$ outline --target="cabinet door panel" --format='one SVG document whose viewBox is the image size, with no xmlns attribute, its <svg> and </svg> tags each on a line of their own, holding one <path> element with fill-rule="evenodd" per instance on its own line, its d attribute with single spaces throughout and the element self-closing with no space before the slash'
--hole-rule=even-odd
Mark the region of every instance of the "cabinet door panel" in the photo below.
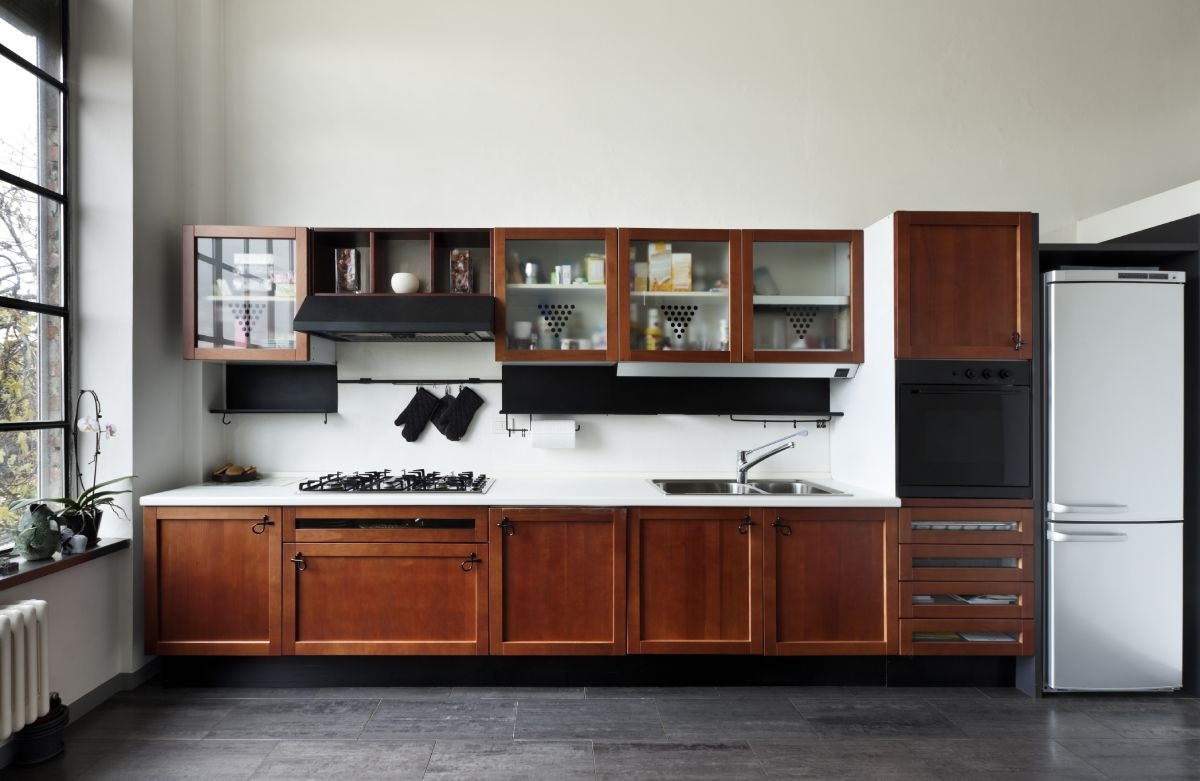
<svg viewBox="0 0 1200 781">
<path fill-rule="evenodd" d="M 491 649 L 493 654 L 621 654 L 625 652 L 625 510 L 496 508 L 491 511 L 493 564 L 492 573 Z"/>
<path fill-rule="evenodd" d="M 629 631 L 631 653 L 762 653 L 762 535 L 749 510 L 643 508 L 632 513 Z"/>
<path fill-rule="evenodd" d="M 276 508 L 254 507 L 206 508 L 147 507 L 144 517 L 145 546 L 146 652 L 163 655 L 276 655 L 280 653 L 280 614 L 279 587 L 280 513 Z"/>
<path fill-rule="evenodd" d="M 1032 354 L 1032 266 L 1033 228 L 1031 213 L 980 213 L 958 212 L 935 213 L 897 212 L 895 220 L 896 252 L 896 356 L 903 358 L 1029 358 Z M 1014 334 L 1019 334 L 1020 349 L 1014 349 Z"/>
<path fill-rule="evenodd" d="M 485 546 L 466 544 L 384 544 L 320 543 L 284 545 L 288 570 L 284 580 L 284 651 L 299 654 L 486 654 L 487 563 Z"/>
<path fill-rule="evenodd" d="M 895 601 L 895 511 L 869 510 L 763 510 L 765 545 L 764 583 L 766 650 L 767 654 L 884 654 L 898 649 Z"/>
</svg>

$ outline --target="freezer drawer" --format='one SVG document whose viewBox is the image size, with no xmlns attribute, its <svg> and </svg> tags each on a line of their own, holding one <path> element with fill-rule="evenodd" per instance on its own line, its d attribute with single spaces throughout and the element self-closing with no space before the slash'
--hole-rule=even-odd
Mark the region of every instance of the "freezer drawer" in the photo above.
<svg viewBox="0 0 1200 781">
<path fill-rule="evenodd" d="M 1048 663 L 1047 688 L 1054 690 L 1103 691 L 1170 689 L 1182 686 L 1182 522 L 1127 524 L 1083 524 L 1047 523 L 1049 616 L 1047 620 Z"/>
</svg>

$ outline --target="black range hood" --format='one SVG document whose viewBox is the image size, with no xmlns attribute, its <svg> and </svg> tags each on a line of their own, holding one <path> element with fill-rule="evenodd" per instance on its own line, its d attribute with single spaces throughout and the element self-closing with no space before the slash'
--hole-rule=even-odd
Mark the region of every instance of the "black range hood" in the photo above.
<svg viewBox="0 0 1200 781">
<path fill-rule="evenodd" d="M 294 319 L 294 330 L 341 341 L 360 342 L 479 342 L 493 341 L 494 298 L 488 295 L 460 294 L 397 295 L 387 294 L 315 294 L 304 299 Z"/>
</svg>

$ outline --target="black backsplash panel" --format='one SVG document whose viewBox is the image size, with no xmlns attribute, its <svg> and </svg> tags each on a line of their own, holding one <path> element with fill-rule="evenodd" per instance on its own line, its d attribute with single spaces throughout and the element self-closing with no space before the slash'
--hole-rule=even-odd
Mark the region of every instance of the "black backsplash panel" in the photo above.
<svg viewBox="0 0 1200 781">
<path fill-rule="evenodd" d="M 518 414 L 730 414 L 753 415 L 823 415 L 829 412 L 830 380 L 826 378 L 688 378 L 618 377 L 614 365 L 591 365 L 581 366 L 503 365 L 502 370 L 502 407 L 504 412 Z"/>
</svg>

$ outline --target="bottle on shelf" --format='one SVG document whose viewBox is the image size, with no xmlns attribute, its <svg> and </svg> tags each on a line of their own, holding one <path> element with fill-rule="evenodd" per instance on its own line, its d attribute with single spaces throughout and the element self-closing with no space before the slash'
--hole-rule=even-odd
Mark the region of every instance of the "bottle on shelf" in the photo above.
<svg viewBox="0 0 1200 781">
<path fill-rule="evenodd" d="M 661 327 L 660 314 L 658 308 L 650 308 L 647 312 L 647 326 L 644 333 L 644 349 L 651 351 L 661 349 L 662 343 L 662 331 Z"/>
<path fill-rule="evenodd" d="M 718 329 L 718 351 L 728 351 L 730 347 L 729 325 L 727 319 L 720 319 Z"/>
</svg>

